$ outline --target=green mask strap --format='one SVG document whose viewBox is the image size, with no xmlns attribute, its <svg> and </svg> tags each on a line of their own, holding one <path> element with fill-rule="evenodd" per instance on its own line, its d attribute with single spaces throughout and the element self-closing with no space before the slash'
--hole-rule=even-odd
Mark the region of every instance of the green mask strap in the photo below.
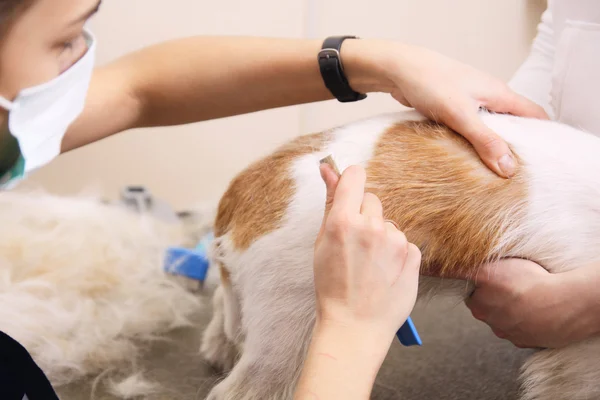
<svg viewBox="0 0 600 400">
<path fill-rule="evenodd" d="M 20 179 L 25 176 L 25 161 L 21 154 L 15 163 L 4 175 L 0 177 L 0 189 L 4 189 L 9 188 Z"/>
</svg>

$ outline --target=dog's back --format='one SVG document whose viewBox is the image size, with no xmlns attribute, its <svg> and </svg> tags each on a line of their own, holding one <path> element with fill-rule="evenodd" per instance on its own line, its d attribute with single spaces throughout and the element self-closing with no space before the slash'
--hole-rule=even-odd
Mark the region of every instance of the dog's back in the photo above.
<svg viewBox="0 0 600 400">
<path fill-rule="evenodd" d="M 230 375 L 210 395 L 215 399 L 290 399 L 312 327 L 314 310 L 312 265 L 313 245 L 322 219 L 325 200 L 325 188 L 319 174 L 319 160 L 331 153 L 341 171 L 351 164 L 362 164 L 367 170 L 367 189 L 381 197 L 386 219 L 394 220 L 423 253 L 423 268 L 439 276 L 451 273 L 475 273 L 479 265 L 493 259 L 512 256 L 533 259 L 552 271 L 559 271 L 599 259 L 591 244 L 600 234 L 600 209 L 594 206 L 594 196 L 600 195 L 600 180 L 591 171 L 600 165 L 600 140 L 562 125 L 507 116 L 482 114 L 484 121 L 511 144 L 520 164 L 516 175 L 508 180 L 496 176 L 484 166 L 468 142 L 447 128 L 409 112 L 364 120 L 324 133 L 300 137 L 245 170 L 231 184 L 221 201 L 215 225 L 215 261 L 221 269 L 222 284 L 215 297 L 216 316 L 205 334 L 203 350 L 209 360 L 226 367 L 232 367 L 235 354 L 243 348 L 243 355 Z M 594 163 L 583 167 L 574 166 L 574 159 Z M 563 243 L 566 237 L 575 243 Z"/>
</svg>

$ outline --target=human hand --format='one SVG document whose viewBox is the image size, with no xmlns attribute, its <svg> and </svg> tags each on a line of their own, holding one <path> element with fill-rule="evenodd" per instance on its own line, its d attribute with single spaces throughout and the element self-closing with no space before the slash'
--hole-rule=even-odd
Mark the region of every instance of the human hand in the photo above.
<svg viewBox="0 0 600 400">
<path fill-rule="evenodd" d="M 488 324 L 498 337 L 507 339 L 519 347 L 558 348 L 585 339 L 598 333 L 598 296 L 595 287 L 600 276 L 598 268 L 583 268 L 552 275 L 536 263 L 519 259 L 508 259 L 484 266 L 478 273 L 476 279 L 476 289 L 466 303 L 474 317 Z"/>
<path fill-rule="evenodd" d="M 317 325 L 332 325 L 363 333 L 373 339 L 383 343 L 389 339 L 388 347 L 397 331 L 409 315 L 416 301 L 421 254 L 416 246 L 408 242 L 405 236 L 391 223 L 384 220 L 380 200 L 373 194 L 364 192 L 366 178 L 364 169 L 356 166 L 349 167 L 339 179 L 330 166 L 322 164 L 321 175 L 327 186 L 327 201 L 322 226 L 315 244 L 314 272 L 317 303 Z"/>
<path fill-rule="evenodd" d="M 314 271 L 317 317 L 311 341 L 294 396 L 296 400 L 321 398 L 368 399 L 376 376 L 396 332 L 408 317 L 415 303 L 417 291 L 421 254 L 417 247 L 407 242 L 406 237 L 392 223 L 384 221 L 381 203 L 375 195 L 364 192 L 366 178 L 364 168 L 354 166 L 347 169 L 340 178 L 328 164 L 322 164 L 320 168 L 321 175 L 327 187 L 327 198 L 323 222 L 315 244 Z"/>
<path fill-rule="evenodd" d="M 510 177 L 515 173 L 516 161 L 505 141 L 483 123 L 478 114 L 478 110 L 482 107 L 494 112 L 511 114 L 519 116 L 545 119 L 549 119 L 543 108 L 511 90 L 505 83 L 485 73 L 432 51 L 417 47 L 383 41 L 345 41 L 350 61 L 354 52 L 364 59 L 371 60 L 370 69 L 364 66 L 362 70 L 371 70 L 371 79 L 364 78 L 365 73 L 355 75 L 363 78 L 354 82 L 350 74 L 349 79 L 351 85 L 364 85 L 367 92 L 374 85 L 380 85 L 373 90 L 388 92 L 403 105 L 414 108 L 425 116 L 448 126 L 466 138 L 472 144 L 482 160 L 491 170 L 503 177 Z M 386 77 L 382 81 L 379 77 Z M 349 74 L 355 71 L 350 69 Z"/>
</svg>

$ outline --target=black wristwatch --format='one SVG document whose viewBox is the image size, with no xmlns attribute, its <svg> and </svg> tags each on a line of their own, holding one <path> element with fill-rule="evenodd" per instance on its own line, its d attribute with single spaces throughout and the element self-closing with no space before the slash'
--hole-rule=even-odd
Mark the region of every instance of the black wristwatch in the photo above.
<svg viewBox="0 0 600 400">
<path fill-rule="evenodd" d="M 325 85 L 336 99 L 341 102 L 353 102 L 361 100 L 367 97 L 367 95 L 356 92 L 350 86 L 345 74 L 340 54 L 340 50 L 343 42 L 347 39 L 359 39 L 355 36 L 336 36 L 328 37 L 323 43 L 322 48 L 318 55 L 318 61 L 321 74 L 324 81 Z"/>
</svg>

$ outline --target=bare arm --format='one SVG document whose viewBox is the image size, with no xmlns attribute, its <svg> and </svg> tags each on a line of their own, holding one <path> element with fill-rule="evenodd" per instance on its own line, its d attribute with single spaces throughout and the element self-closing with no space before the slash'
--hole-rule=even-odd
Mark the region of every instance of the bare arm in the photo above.
<svg viewBox="0 0 600 400">
<path fill-rule="evenodd" d="M 363 168 L 352 166 L 345 170 L 339 180 L 332 168 L 323 166 L 320 171 L 327 188 L 327 197 L 323 222 L 315 244 L 314 263 L 314 278 L 316 298 L 316 321 L 312 339 L 295 394 L 295 400 L 327 400 L 332 399 L 367 400 L 378 372 L 398 329 L 407 318 L 415 303 L 417 293 L 421 255 L 416 246 L 407 242 L 406 237 L 393 224 L 384 221 L 381 202 L 374 194 L 364 192 L 366 175 Z"/>
<path fill-rule="evenodd" d="M 323 83 L 318 68 L 317 55 L 321 45 L 321 40 L 216 37 L 192 37 L 152 46 L 127 56 L 97 71 L 93 79 L 85 111 L 68 131 L 63 143 L 63 151 L 73 149 L 130 128 L 182 124 L 274 108 L 329 99 L 331 95 Z M 346 74 L 353 89 L 360 92 L 387 92 L 404 105 L 413 107 L 425 115 L 448 125 L 470 141 L 488 167 L 501 176 L 511 176 L 514 171 L 514 159 L 507 144 L 480 120 L 477 111 L 482 106 L 492 111 L 542 118 L 547 116 L 540 107 L 511 91 L 505 84 L 490 76 L 433 52 L 395 42 L 372 40 L 349 40 L 344 42 L 341 53 Z"/>
<path fill-rule="evenodd" d="M 97 71 L 93 79 L 85 112 L 70 129 L 63 143 L 63 150 L 70 150 L 126 129 L 144 127 L 183 124 L 292 105 L 330 99 L 331 95 L 324 85 L 318 67 L 317 56 L 322 41 L 286 39 L 193 37 L 156 45 L 129 55 Z M 342 47 L 342 55 L 347 74 L 355 90 L 367 91 L 382 90 L 373 84 L 376 80 L 368 75 L 376 72 L 360 57 L 356 57 L 356 43 L 347 40 Z M 369 57 L 368 52 L 364 52 L 364 58 Z"/>
<path fill-rule="evenodd" d="M 323 325 L 318 325 L 313 332 L 313 336 L 304 366 L 303 371 L 295 396 L 295 400 L 326 400 L 330 399 L 363 400 L 369 399 L 376 377 L 390 345 L 388 337 L 382 338 L 370 337 L 369 331 Z"/>
</svg>

